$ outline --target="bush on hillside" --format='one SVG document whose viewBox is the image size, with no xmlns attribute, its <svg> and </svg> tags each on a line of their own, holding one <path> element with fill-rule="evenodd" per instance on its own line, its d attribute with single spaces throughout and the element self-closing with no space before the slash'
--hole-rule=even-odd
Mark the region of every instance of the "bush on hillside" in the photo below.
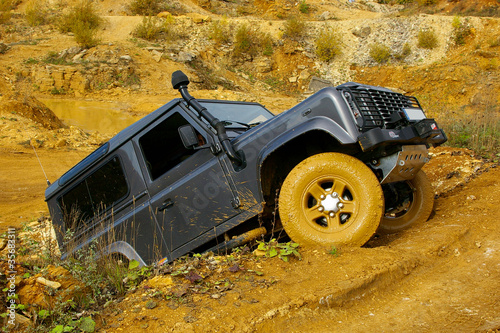
<svg viewBox="0 0 500 333">
<path fill-rule="evenodd" d="M 379 64 L 387 62 L 390 59 L 391 55 L 391 51 L 389 47 L 385 45 L 378 43 L 374 43 L 376 44 L 371 44 L 369 47 L 369 54 L 371 58 L 375 60 Z"/>
<path fill-rule="evenodd" d="M 341 35 L 334 30 L 329 28 L 322 30 L 316 40 L 316 54 L 321 61 L 328 62 L 332 60 L 341 53 L 341 45 L 342 47 Z"/>
<path fill-rule="evenodd" d="M 224 19 L 220 20 L 213 21 L 210 26 L 209 38 L 214 41 L 216 45 L 227 44 L 231 42 L 232 38 L 232 32 L 228 21 L 225 17 Z"/>
<path fill-rule="evenodd" d="M 62 33 L 71 32 L 73 33 L 77 42 L 81 47 L 88 48 L 96 45 L 99 41 L 97 37 L 97 30 L 104 24 L 104 20 L 102 18 L 97 12 L 91 1 L 83 0 L 76 5 L 67 13 L 62 16 L 61 17 L 58 23 L 58 28 Z"/>
<path fill-rule="evenodd" d="M 427 29 L 423 30 L 423 29 L 419 31 L 418 36 L 418 41 L 417 46 L 421 48 L 428 49 L 432 49 L 438 46 L 438 39 L 436 34 L 434 30 L 432 29 Z"/>
<path fill-rule="evenodd" d="M 452 22 L 453 33 L 452 37 L 454 42 L 457 46 L 461 45 L 465 45 L 468 37 L 473 36 L 475 31 L 474 27 L 470 24 L 468 19 L 465 19 L 465 21 L 462 21 L 459 16 L 455 16 Z"/>
<path fill-rule="evenodd" d="M 133 30 L 132 35 L 135 37 L 141 38 L 150 41 L 156 40 L 160 38 L 160 36 L 170 37 L 172 34 L 172 30 L 170 26 L 174 19 L 171 16 L 166 19 L 168 20 L 163 20 L 155 16 L 147 16 L 143 18 L 142 24 L 140 24 Z"/>
<path fill-rule="evenodd" d="M 250 29 L 246 24 L 242 24 L 237 30 L 234 38 L 234 42 L 233 57 L 239 57 L 245 54 L 254 57 L 260 54 L 267 55 L 271 55 L 273 52 L 273 42 L 271 36 L 268 34 L 264 34 L 259 31 L 255 29 Z"/>
<path fill-rule="evenodd" d="M 12 1 L 13 0 L 0 0 L 0 24 L 3 24 L 9 21 L 11 17 Z"/>
<path fill-rule="evenodd" d="M 132 14 L 137 15 L 148 15 L 146 16 L 156 15 L 164 10 L 164 7 L 161 0 L 132 0 L 129 5 L 129 9 Z"/>
<path fill-rule="evenodd" d="M 25 10 L 25 18 L 27 22 L 30 26 L 39 26 L 47 23 L 48 10 L 46 1 L 31 0 L 28 3 Z"/>
<path fill-rule="evenodd" d="M 285 37 L 294 40 L 298 40 L 302 38 L 305 34 L 306 25 L 305 24 L 303 20 L 302 20 L 298 17 L 293 16 L 288 19 L 285 23 L 284 28 L 284 32 L 283 37 Z"/>
</svg>

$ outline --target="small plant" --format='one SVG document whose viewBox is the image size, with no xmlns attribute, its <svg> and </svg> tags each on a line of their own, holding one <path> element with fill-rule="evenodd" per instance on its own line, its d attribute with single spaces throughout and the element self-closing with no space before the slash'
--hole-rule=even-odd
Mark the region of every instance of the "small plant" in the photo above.
<svg viewBox="0 0 500 333">
<path fill-rule="evenodd" d="M 468 37 L 473 36 L 475 32 L 475 30 L 471 24 L 470 24 L 468 19 L 467 18 L 464 22 L 459 18 L 461 17 L 455 16 L 452 21 L 453 33 L 452 38 L 456 46 L 463 45 L 465 45 Z"/>
<path fill-rule="evenodd" d="M 332 245 L 330 249 L 327 253 L 333 256 L 338 257 L 340 255 L 339 250 L 338 248 L 333 245 Z"/>
<path fill-rule="evenodd" d="M 419 4 L 424 5 L 422 6 L 427 6 L 432 5 L 437 3 L 437 0 L 418 0 Z"/>
<path fill-rule="evenodd" d="M 299 244 L 292 242 L 283 243 L 279 243 L 276 239 L 272 238 L 269 242 L 257 241 L 258 245 L 258 250 L 265 252 L 266 256 L 270 258 L 277 256 L 284 261 L 287 262 L 289 261 L 289 257 L 292 255 L 300 260 L 301 256 L 298 250 Z"/>
<path fill-rule="evenodd" d="M 209 38 L 214 41 L 216 45 L 225 44 L 229 43 L 231 40 L 232 35 L 231 33 L 231 29 L 227 19 L 223 18 L 225 19 L 213 21 L 210 26 L 210 29 Z"/>
<path fill-rule="evenodd" d="M 389 47 L 385 45 L 378 43 L 374 43 L 376 44 L 371 44 L 369 48 L 369 55 L 379 64 L 387 62 L 390 59 L 391 55 L 391 51 Z"/>
<path fill-rule="evenodd" d="M 12 1 L 13 0 L 0 0 L 0 25 L 9 21 L 11 17 Z"/>
<path fill-rule="evenodd" d="M 73 33 L 77 42 L 81 47 L 88 48 L 96 45 L 99 41 L 96 35 L 99 28 L 104 24 L 104 20 L 99 15 L 94 7 L 92 1 L 84 0 L 73 7 L 67 14 L 66 14 L 61 17 L 58 23 L 58 28 L 62 33 L 69 32 Z"/>
<path fill-rule="evenodd" d="M 271 36 L 268 34 L 263 34 L 257 30 L 249 28 L 245 23 L 238 28 L 234 38 L 234 42 L 233 57 L 239 57 L 246 54 L 252 57 L 256 56 L 260 53 L 266 55 L 271 55 L 273 52 L 273 42 Z"/>
<path fill-rule="evenodd" d="M 284 28 L 284 32 L 283 36 L 290 39 L 294 40 L 298 40 L 302 38 L 305 34 L 306 27 L 304 21 L 298 17 L 294 16 L 291 16 L 285 23 Z"/>
<path fill-rule="evenodd" d="M 419 31 L 418 36 L 418 41 L 417 46 L 421 48 L 428 49 L 434 49 L 438 44 L 438 40 L 435 32 L 434 29 L 423 29 Z"/>
<path fill-rule="evenodd" d="M 133 15 L 142 15 L 149 16 L 156 15 L 162 11 L 163 11 L 162 1 L 160 0 L 133 0 L 129 5 L 129 9 Z"/>
<path fill-rule="evenodd" d="M 341 53 L 341 46 L 342 44 L 341 37 L 335 30 L 331 29 L 323 29 L 320 34 L 316 40 L 316 53 L 319 59 L 322 61 L 328 62 L 332 60 Z"/>
<path fill-rule="evenodd" d="M 45 1 L 41 1 L 31 0 L 27 5 L 25 11 L 25 18 L 30 26 L 39 26 L 44 24 L 47 22 L 47 18 L 48 12 L 47 5 Z"/>
<path fill-rule="evenodd" d="M 411 54 L 411 47 L 409 43 L 405 43 L 400 53 L 394 54 L 395 59 L 399 60 L 403 60 Z"/>
<path fill-rule="evenodd" d="M 302 0 L 299 4 L 299 10 L 300 12 L 305 14 L 309 13 L 309 6 L 310 8 L 309 4 L 307 4 L 305 0 Z"/>
<path fill-rule="evenodd" d="M 133 30 L 132 34 L 134 37 L 141 38 L 146 40 L 151 41 L 158 39 L 160 35 L 168 33 L 168 29 L 169 21 L 164 22 L 160 19 L 156 17 L 148 16 L 144 17 L 142 23 L 140 24 Z"/>
</svg>

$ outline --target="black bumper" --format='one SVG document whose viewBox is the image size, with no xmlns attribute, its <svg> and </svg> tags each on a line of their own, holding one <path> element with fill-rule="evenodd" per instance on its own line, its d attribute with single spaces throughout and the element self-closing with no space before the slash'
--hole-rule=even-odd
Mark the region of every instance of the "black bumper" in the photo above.
<svg viewBox="0 0 500 333">
<path fill-rule="evenodd" d="M 366 151 L 383 146 L 399 144 L 424 144 L 435 147 L 440 145 L 447 141 L 447 138 L 443 130 L 438 128 L 437 123 L 432 119 L 424 119 L 416 123 L 401 129 L 390 129 L 374 128 L 362 134 L 358 139 L 362 149 Z"/>
</svg>

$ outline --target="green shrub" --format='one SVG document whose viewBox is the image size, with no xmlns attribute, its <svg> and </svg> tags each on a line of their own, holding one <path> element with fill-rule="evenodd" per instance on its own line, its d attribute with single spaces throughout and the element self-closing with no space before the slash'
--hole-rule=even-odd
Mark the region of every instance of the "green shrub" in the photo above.
<svg viewBox="0 0 500 333">
<path fill-rule="evenodd" d="M 274 43 L 270 34 L 268 33 L 264 34 L 261 35 L 262 54 L 265 56 L 271 56 L 274 52 Z"/>
<path fill-rule="evenodd" d="M 388 61 L 390 59 L 391 55 L 391 51 L 389 47 L 385 45 L 379 43 L 375 43 L 370 45 L 369 55 L 378 63 L 384 63 Z"/>
<path fill-rule="evenodd" d="M 418 41 L 417 46 L 421 48 L 428 49 L 432 49 L 438 46 L 438 40 L 435 31 L 432 29 L 427 29 L 423 30 L 423 29 L 419 31 L 418 36 Z"/>
<path fill-rule="evenodd" d="M 47 21 L 48 12 L 47 5 L 45 1 L 41 1 L 31 0 L 27 5 L 25 11 L 25 18 L 27 22 L 30 26 L 39 26 L 45 24 Z"/>
<path fill-rule="evenodd" d="M 455 16 L 452 22 L 453 32 L 452 38 L 456 46 L 457 45 L 465 45 L 468 37 L 473 35 L 475 31 L 475 30 L 471 24 L 470 24 L 468 19 L 466 19 L 464 23 L 460 18 L 461 17 Z"/>
<path fill-rule="evenodd" d="M 88 0 L 83 0 L 78 3 L 66 14 L 62 15 L 58 23 L 58 27 L 61 33 L 73 32 L 74 26 L 81 24 L 78 22 L 83 22 L 90 29 L 98 29 L 103 25 L 104 21 L 95 9 L 92 2 Z"/>
<path fill-rule="evenodd" d="M 172 18 L 168 19 L 165 21 L 155 16 L 151 17 L 152 16 L 144 17 L 142 23 L 137 26 L 133 31 L 132 34 L 134 37 L 141 38 L 150 41 L 156 40 L 162 35 L 169 36 L 169 26 L 171 22 L 174 22 Z"/>
<path fill-rule="evenodd" d="M 74 34 L 74 38 L 78 45 L 84 48 L 90 48 L 97 45 L 100 41 L 96 34 L 98 33 L 97 28 L 93 28 L 88 22 L 80 21 L 76 21 L 73 26 L 72 31 Z"/>
<path fill-rule="evenodd" d="M 11 17 L 12 1 L 13 0 L 0 0 L 0 25 L 9 21 Z"/>
<path fill-rule="evenodd" d="M 305 34 L 305 26 L 306 28 L 304 21 L 297 17 L 293 16 L 288 19 L 285 23 L 284 30 L 284 37 L 294 40 L 298 40 L 302 38 Z"/>
<path fill-rule="evenodd" d="M 164 8 L 161 0 L 133 0 L 129 5 L 129 9 L 133 15 L 146 15 L 150 16 L 152 15 L 156 15 L 162 11 L 164 10 Z"/>
<path fill-rule="evenodd" d="M 62 33 L 71 32 L 73 33 L 76 41 L 81 47 L 88 48 L 96 45 L 99 41 L 97 34 L 99 28 L 103 25 L 104 21 L 94 7 L 92 2 L 88 0 L 83 0 L 75 5 L 70 11 L 62 16 L 61 17 L 58 23 L 58 28 Z"/>
<path fill-rule="evenodd" d="M 300 12 L 305 14 L 309 13 L 309 4 L 307 4 L 305 0 L 302 0 L 299 5 L 299 10 Z"/>
<path fill-rule="evenodd" d="M 222 44 L 226 44 L 230 42 L 232 38 L 231 28 L 227 19 L 223 18 L 225 19 L 213 21 L 210 26 L 210 30 L 209 37 L 212 40 L 218 45 Z"/>
<path fill-rule="evenodd" d="M 335 30 L 331 29 L 323 29 L 319 35 L 316 40 L 316 54 L 321 61 L 328 62 L 332 60 L 341 53 L 341 48 L 342 44 L 341 37 Z"/>
</svg>

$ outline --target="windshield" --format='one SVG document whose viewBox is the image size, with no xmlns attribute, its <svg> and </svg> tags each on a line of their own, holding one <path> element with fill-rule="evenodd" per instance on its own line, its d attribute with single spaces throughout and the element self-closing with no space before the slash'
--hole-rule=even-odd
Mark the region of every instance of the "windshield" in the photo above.
<svg viewBox="0 0 500 333">
<path fill-rule="evenodd" d="M 204 101 L 199 102 L 215 117 L 222 121 L 226 128 L 238 128 L 245 127 L 249 128 L 257 125 L 275 116 L 261 105 L 255 104 L 234 102 Z"/>
</svg>

